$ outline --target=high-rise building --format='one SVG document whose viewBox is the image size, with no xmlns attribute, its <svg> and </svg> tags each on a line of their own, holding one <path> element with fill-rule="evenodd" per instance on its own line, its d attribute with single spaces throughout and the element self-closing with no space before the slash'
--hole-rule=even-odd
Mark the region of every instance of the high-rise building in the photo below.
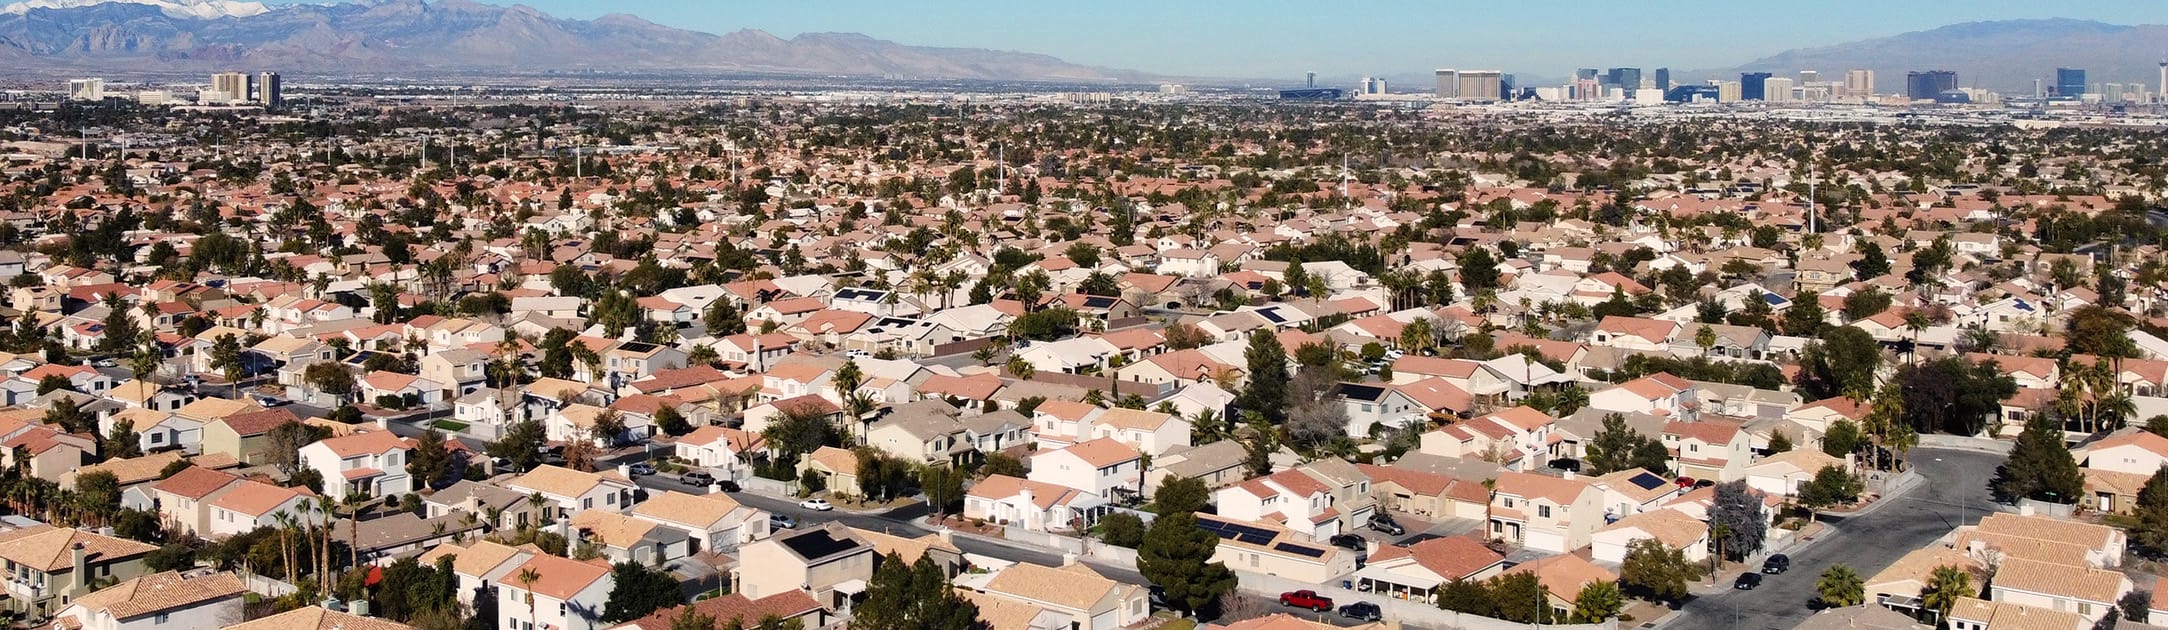
<svg viewBox="0 0 2168 630">
<path fill-rule="evenodd" d="M 1770 72 L 1750 72 L 1741 74 L 1740 79 L 1741 91 L 1739 99 L 1749 101 L 1764 100 L 1765 96 L 1764 83 L 1773 76 Z"/>
<path fill-rule="evenodd" d="M 2159 90 L 2158 94 L 2160 102 L 2168 102 L 2168 59 L 2164 59 L 2159 65 Z"/>
<path fill-rule="evenodd" d="M 1944 70 L 1910 71 L 1907 76 L 1907 97 L 1914 100 L 1935 100 L 1939 94 L 1957 89 L 1958 79 L 1956 72 Z"/>
<path fill-rule="evenodd" d="M 1460 99 L 1473 101 L 1494 101 L 1502 98 L 1502 72 L 1493 70 L 1467 70 L 1458 73 L 1458 85 L 1457 92 Z"/>
<path fill-rule="evenodd" d="M 1723 103 L 1737 102 L 1743 100 L 1743 82 L 1723 81 L 1716 84 L 1718 102 Z"/>
<path fill-rule="evenodd" d="M 1795 83 L 1793 79 L 1786 77 L 1770 77 L 1763 80 L 1763 98 L 1764 102 L 1781 103 L 1792 102 Z"/>
<path fill-rule="evenodd" d="M 1312 71 L 1306 73 L 1306 88 L 1316 88 L 1316 72 Z"/>
<path fill-rule="evenodd" d="M 1575 76 L 1576 80 L 1598 80 L 1599 70 L 1594 68 L 1581 68 L 1576 70 Z"/>
<path fill-rule="evenodd" d="M 273 72 L 262 72 L 257 77 L 257 90 L 256 101 L 267 107 L 277 107 L 283 104 L 282 79 L 280 74 Z"/>
<path fill-rule="evenodd" d="M 1867 98 L 1875 95 L 1875 75 L 1873 70 L 1855 70 L 1847 70 L 1844 88 L 1845 96 L 1852 97 Z"/>
<path fill-rule="evenodd" d="M 1436 95 L 1440 98 L 1456 98 L 1460 96 L 1459 89 L 1459 72 L 1454 69 L 1435 69 Z"/>
<path fill-rule="evenodd" d="M 212 75 L 211 95 L 221 102 L 238 102 L 250 100 L 251 92 L 251 76 L 245 73 L 227 72 Z"/>
<path fill-rule="evenodd" d="M 1659 90 L 1668 93 L 1672 89 L 1673 85 L 1671 77 L 1671 70 L 1667 67 L 1659 67 L 1654 72 L 1655 87 Z"/>
<path fill-rule="evenodd" d="M 1819 73 L 1815 70 L 1799 70 L 1798 83 L 1802 87 L 1807 84 L 1819 82 Z"/>
<path fill-rule="evenodd" d="M 1606 82 L 1610 85 L 1616 86 L 1629 93 L 1640 88 L 1642 81 L 1642 71 L 1638 68 L 1611 68 L 1608 73 Z"/>
<path fill-rule="evenodd" d="M 101 101 L 105 99 L 104 80 L 100 78 L 72 79 L 68 84 L 68 96 L 70 100 L 85 101 Z"/>
<path fill-rule="evenodd" d="M 2057 68 L 2056 73 L 2056 95 L 2061 97 L 2076 98 L 2087 92 L 2086 70 L 2071 68 Z"/>
</svg>

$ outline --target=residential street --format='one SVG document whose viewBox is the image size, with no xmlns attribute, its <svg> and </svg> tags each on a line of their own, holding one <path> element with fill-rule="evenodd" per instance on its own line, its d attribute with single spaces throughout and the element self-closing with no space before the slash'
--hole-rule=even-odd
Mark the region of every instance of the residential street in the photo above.
<svg viewBox="0 0 2168 630">
<path fill-rule="evenodd" d="M 1814 584 L 1821 572 L 1839 562 L 1854 568 L 1862 577 L 1870 577 L 1910 551 L 1944 535 L 1962 523 L 1973 523 L 2001 506 L 1991 501 L 1985 485 L 2003 456 L 1970 451 L 1918 449 L 1911 453 L 1911 461 L 1924 480 L 1888 504 L 1849 519 L 1825 515 L 1824 521 L 1835 525 L 1834 531 L 1809 544 L 1804 550 L 1789 554 L 1793 563 L 1788 573 L 1769 577 L 1760 588 L 1750 591 L 1726 590 L 1689 601 L 1683 612 L 1666 623 L 1665 628 L 1786 630 L 1815 612 L 1808 605 L 1815 595 Z"/>
</svg>

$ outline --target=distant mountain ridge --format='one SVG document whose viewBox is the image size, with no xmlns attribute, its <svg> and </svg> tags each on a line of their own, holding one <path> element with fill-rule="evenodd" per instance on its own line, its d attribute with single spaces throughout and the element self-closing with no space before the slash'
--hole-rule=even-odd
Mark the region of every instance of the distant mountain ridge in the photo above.
<svg viewBox="0 0 2168 630">
<path fill-rule="evenodd" d="M 1902 92 L 1907 71 L 1950 70 L 1958 72 L 1960 86 L 2029 94 L 2036 78 L 2052 86 L 2056 67 L 2085 68 L 2088 82 L 2142 83 L 2158 91 L 2158 64 L 2168 52 L 2168 25 L 2118 25 L 2070 18 L 1971 22 L 1830 46 L 1790 50 L 1728 69 L 1699 71 L 1686 76 L 1736 80 L 1740 72 L 1773 72 L 1785 77 L 1801 70 L 1818 70 L 1823 80 L 1842 81 L 1845 70 L 1874 69 L 1879 92 Z"/>
<path fill-rule="evenodd" d="M 501 6 L 462 0 L 391 0 L 274 6 L 257 13 L 264 5 L 228 0 L 27 0 L 0 8 L 0 58 L 48 71 L 200 72 L 233 69 L 339 73 L 347 72 L 492 71 L 519 73 L 602 71 L 878 76 L 922 78 L 1083 82 L 1132 82 L 1153 80 L 1138 72 L 1088 67 L 1037 54 L 973 49 L 910 46 L 857 34 L 810 33 L 787 39 L 751 29 L 720 35 L 667 27 L 630 15 L 612 14 L 589 21 L 559 19 L 523 5 Z"/>
</svg>

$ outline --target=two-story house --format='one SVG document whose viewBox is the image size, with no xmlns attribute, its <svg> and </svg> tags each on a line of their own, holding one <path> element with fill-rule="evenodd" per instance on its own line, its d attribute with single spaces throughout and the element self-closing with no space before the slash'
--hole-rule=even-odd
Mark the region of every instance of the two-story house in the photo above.
<svg viewBox="0 0 2168 630">
<path fill-rule="evenodd" d="M 1031 469 L 1027 476 L 1031 480 L 1072 488 L 1103 497 L 1112 497 L 1118 494 L 1136 494 L 1142 491 L 1141 456 L 1135 448 L 1110 438 L 1100 438 L 1056 450 L 1039 452 L 1030 457 Z"/>
<path fill-rule="evenodd" d="M 768 537 L 771 531 L 766 512 L 744 505 L 722 493 L 701 495 L 664 491 L 635 506 L 630 513 L 631 517 L 678 528 L 688 532 L 693 542 L 691 553 L 706 551 L 731 552 L 742 546 Z"/>
<path fill-rule="evenodd" d="M 875 547 L 839 523 L 831 521 L 815 527 L 786 532 L 742 547 L 740 551 L 740 566 L 748 569 L 735 572 L 736 591 L 752 599 L 759 599 L 790 591 L 805 591 L 824 606 L 837 611 L 849 610 L 854 598 L 862 594 L 873 573 L 878 556 Z"/>
<path fill-rule="evenodd" d="M 325 482 L 324 489 L 326 495 L 342 501 L 351 494 L 373 497 L 408 493 L 415 490 L 415 481 L 405 468 L 414 442 L 387 431 L 370 431 L 325 439 L 302 447 L 299 452 L 302 466 L 317 471 Z"/>
<path fill-rule="evenodd" d="M 585 510 L 598 509 L 619 512 L 631 507 L 635 487 L 631 482 L 612 473 L 589 473 L 552 465 L 544 465 L 504 482 L 505 488 L 524 494 L 540 494 L 554 510 L 546 509 L 545 519 L 564 519 Z"/>
<path fill-rule="evenodd" d="M 1589 544 L 1590 535 L 1603 521 L 1603 493 L 1592 484 L 1581 479 L 1566 479 L 1531 473 L 1504 471 L 1496 480 L 1488 527 L 1490 537 L 1529 548 L 1554 553 L 1565 553 Z"/>
<path fill-rule="evenodd" d="M 83 630 L 219 630 L 242 618 L 242 600 L 246 590 L 240 578 L 230 571 L 187 577 L 173 570 L 134 578 L 77 598 L 56 614 L 54 626 Z"/>
<path fill-rule="evenodd" d="M 96 584 L 134 579 L 148 573 L 143 561 L 157 546 L 87 531 L 40 524 L 29 527 L 0 532 L 0 570 L 5 572 L 6 609 L 16 613 L 45 617 L 94 590 Z"/>
<path fill-rule="evenodd" d="M 605 626 L 600 619 L 611 591 L 615 585 L 611 568 L 606 564 L 584 562 L 551 555 L 531 554 L 523 563 L 496 581 L 498 609 L 496 627 L 518 630 L 597 630 Z"/>
<path fill-rule="evenodd" d="M 1284 524 L 1287 529 L 1308 540 L 1323 541 L 1341 532 L 1341 514 L 1331 489 L 1321 481 L 1300 470 L 1292 469 L 1248 480 L 1214 492 L 1214 503 L 1220 516 L 1248 522 Z"/>
</svg>

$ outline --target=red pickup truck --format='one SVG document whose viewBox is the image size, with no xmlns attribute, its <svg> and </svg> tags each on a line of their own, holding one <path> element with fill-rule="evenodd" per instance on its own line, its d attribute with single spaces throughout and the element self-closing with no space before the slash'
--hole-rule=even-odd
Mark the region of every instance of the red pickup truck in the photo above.
<svg viewBox="0 0 2168 630">
<path fill-rule="evenodd" d="M 1329 598 L 1321 596 L 1310 590 L 1298 590 L 1284 593 L 1279 596 L 1279 601 L 1282 605 L 1297 608 L 1304 608 L 1319 612 L 1330 610 L 1334 608 L 1333 601 Z"/>
</svg>

